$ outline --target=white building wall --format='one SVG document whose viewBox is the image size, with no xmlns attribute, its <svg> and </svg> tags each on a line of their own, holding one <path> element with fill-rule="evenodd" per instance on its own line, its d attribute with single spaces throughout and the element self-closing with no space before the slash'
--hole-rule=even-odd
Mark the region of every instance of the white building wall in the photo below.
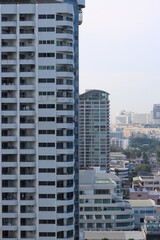
<svg viewBox="0 0 160 240">
<path fill-rule="evenodd" d="M 59 3 L 63 1 L 53 1 L 53 3 L 21 4 L 0 4 L 0 37 L 1 62 L 0 75 L 1 75 L 0 96 L 1 105 L 0 109 L 1 137 L 1 159 L 0 163 L 2 171 L 0 184 L 1 188 L 0 200 L 2 207 L 0 211 L 0 216 L 1 239 L 52 239 L 74 239 L 75 231 L 74 225 L 75 223 L 74 216 L 75 212 L 74 201 L 75 197 L 74 188 L 74 179 L 75 175 L 74 164 L 74 154 L 75 150 L 74 143 L 74 120 L 75 116 L 74 107 L 74 59 L 75 55 L 74 40 L 74 23 L 75 15 L 73 4 Z M 80 1 L 81 5 L 84 6 L 84 1 Z"/>
</svg>

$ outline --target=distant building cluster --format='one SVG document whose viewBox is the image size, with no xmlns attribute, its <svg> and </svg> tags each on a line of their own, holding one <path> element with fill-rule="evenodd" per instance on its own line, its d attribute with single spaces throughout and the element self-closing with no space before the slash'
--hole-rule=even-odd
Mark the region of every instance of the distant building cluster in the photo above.
<svg viewBox="0 0 160 240">
<path fill-rule="evenodd" d="M 153 109 L 150 113 L 139 113 L 129 112 L 124 110 L 120 112 L 120 113 L 116 115 L 116 117 L 115 121 L 116 125 L 120 125 L 135 124 L 149 125 L 156 124 L 160 124 L 160 104 L 154 104 Z"/>
</svg>

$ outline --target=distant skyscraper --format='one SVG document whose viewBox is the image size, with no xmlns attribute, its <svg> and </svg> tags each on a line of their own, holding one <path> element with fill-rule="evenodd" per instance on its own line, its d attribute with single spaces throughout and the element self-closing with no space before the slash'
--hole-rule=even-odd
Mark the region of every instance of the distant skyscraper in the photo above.
<svg viewBox="0 0 160 240">
<path fill-rule="evenodd" d="M 110 152 L 110 138 L 109 134 L 110 130 L 110 108 L 109 95 L 107 92 L 96 90 L 90 90 L 80 95 L 79 106 L 79 162 L 81 168 L 92 166 L 99 166 L 109 172 Z"/>
<path fill-rule="evenodd" d="M 153 109 L 153 119 L 155 124 L 160 124 L 160 104 L 154 104 Z"/>
<path fill-rule="evenodd" d="M 0 127 L 1 131 L 0 142 L 0 167 L 1 171 L 0 182 L 0 219 L 1 239 L 10 239 L 17 240 L 28 239 L 32 240 L 65 239 L 79 239 L 78 170 L 78 101 L 79 97 L 78 80 L 78 38 L 79 33 L 78 26 L 81 22 L 81 9 L 85 5 L 85 0 L 0 0 L 0 38 L 1 64 L 0 73 L 1 78 L 0 91 L 1 106 L 0 111 Z"/>
<path fill-rule="evenodd" d="M 127 112 L 124 110 L 122 111 L 118 114 L 116 116 L 116 124 L 119 125 L 125 125 L 131 123 L 131 119 L 132 113 L 131 112 Z"/>
</svg>

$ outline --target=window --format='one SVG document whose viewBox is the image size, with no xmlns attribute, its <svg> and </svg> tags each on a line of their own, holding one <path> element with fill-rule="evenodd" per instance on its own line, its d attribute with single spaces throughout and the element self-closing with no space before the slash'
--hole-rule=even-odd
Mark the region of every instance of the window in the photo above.
<svg viewBox="0 0 160 240">
<path fill-rule="evenodd" d="M 55 237 L 55 232 L 40 232 L 39 235 L 39 237 Z"/>
<path fill-rule="evenodd" d="M 39 96 L 53 96 L 54 94 L 54 92 L 39 92 Z"/>
<path fill-rule="evenodd" d="M 40 170 L 39 168 L 39 173 L 55 173 L 55 169 L 53 168 L 41 168 Z"/>
<path fill-rule="evenodd" d="M 45 198 L 55 198 L 55 194 L 39 194 L 39 198 L 42 198 L 40 199 Z"/>
<path fill-rule="evenodd" d="M 42 109 L 52 109 L 53 108 L 54 109 L 55 108 L 55 104 L 39 104 L 39 108 Z"/>
<path fill-rule="evenodd" d="M 53 27 L 39 27 L 38 30 L 40 32 L 54 32 L 55 30 L 55 28 Z"/>
<path fill-rule="evenodd" d="M 39 70 L 54 70 L 54 66 L 39 66 Z"/>
<path fill-rule="evenodd" d="M 49 219 L 40 219 L 39 222 L 39 224 L 55 224 L 55 220 Z"/>
<path fill-rule="evenodd" d="M 39 15 L 38 18 L 41 19 L 46 19 L 46 15 Z"/>
<path fill-rule="evenodd" d="M 102 203 L 102 199 L 95 199 L 94 202 L 97 203 Z"/>
<path fill-rule="evenodd" d="M 39 134 L 55 134 L 55 130 L 39 130 Z"/>
<path fill-rule="evenodd" d="M 54 19 L 55 17 L 55 15 L 51 14 L 45 15 L 41 14 L 37 17 L 40 19 Z"/>
<path fill-rule="evenodd" d="M 49 57 L 47 58 L 51 57 L 55 57 L 55 53 L 39 53 L 38 57 L 39 56 L 41 58 L 42 58 L 45 57 L 43 58 Z"/>
<path fill-rule="evenodd" d="M 55 117 L 39 117 L 39 122 L 46 122 L 55 121 Z"/>
<path fill-rule="evenodd" d="M 98 219 L 102 219 L 102 215 L 95 215 L 95 218 Z"/>
<path fill-rule="evenodd" d="M 55 181 L 39 181 L 39 186 L 55 186 Z"/>
<path fill-rule="evenodd" d="M 100 195 L 110 194 L 110 190 L 106 189 L 98 189 L 94 191 L 94 194 L 102 194 Z"/>
<path fill-rule="evenodd" d="M 43 143 L 39 143 L 39 147 L 55 147 L 55 143 L 51 143 L 41 142 Z"/>
<path fill-rule="evenodd" d="M 55 79 L 53 78 L 41 78 L 37 81 L 39 81 L 39 83 L 55 83 Z"/>
<path fill-rule="evenodd" d="M 53 155 L 45 156 L 47 155 L 40 155 L 39 158 L 39 160 L 55 160 L 55 156 Z"/>
<path fill-rule="evenodd" d="M 39 40 L 39 44 L 54 44 L 54 40 Z"/>
<path fill-rule="evenodd" d="M 55 211 L 55 207 L 39 207 L 39 211 Z"/>
</svg>

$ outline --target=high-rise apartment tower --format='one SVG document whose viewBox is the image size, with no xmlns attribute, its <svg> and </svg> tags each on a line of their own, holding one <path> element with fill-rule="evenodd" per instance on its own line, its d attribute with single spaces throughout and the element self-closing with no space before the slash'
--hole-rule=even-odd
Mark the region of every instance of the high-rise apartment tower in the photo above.
<svg viewBox="0 0 160 240">
<path fill-rule="evenodd" d="M 109 173 L 110 150 L 110 138 L 109 133 L 110 129 L 109 102 L 109 95 L 107 92 L 96 90 L 90 90 L 80 95 L 79 106 L 79 160 L 80 168 L 84 168 L 93 166 L 97 167 L 98 166 L 105 170 Z"/>
<path fill-rule="evenodd" d="M 85 0 L 0 0 L 0 41 L 1 63 L 0 74 L 1 78 L 0 89 L 0 129 L 0 156 L 0 167 L 1 171 L 0 180 L 0 219 L 1 239 L 21 240 L 26 239 L 30 240 L 69 239 L 79 239 L 78 172 L 78 100 L 79 96 L 78 81 L 78 26 L 81 22 L 82 9 L 85 4 Z"/>
</svg>

